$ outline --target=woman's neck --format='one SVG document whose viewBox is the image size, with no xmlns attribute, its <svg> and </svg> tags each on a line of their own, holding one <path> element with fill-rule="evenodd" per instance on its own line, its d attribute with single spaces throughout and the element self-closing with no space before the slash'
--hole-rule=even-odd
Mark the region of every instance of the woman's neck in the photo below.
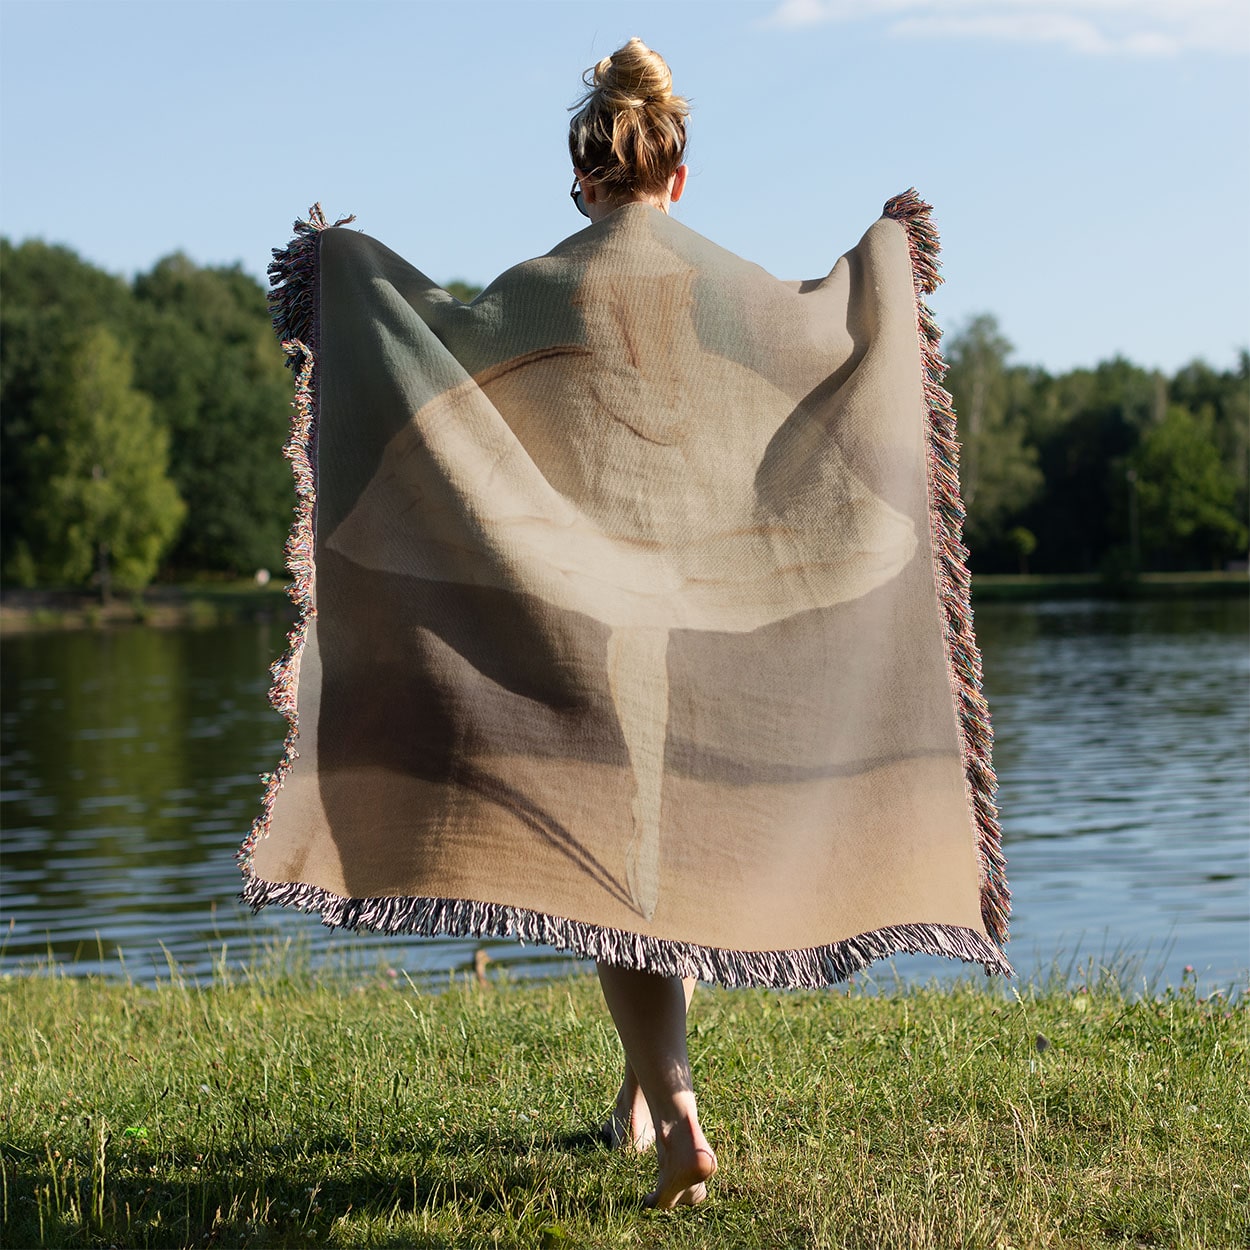
<svg viewBox="0 0 1250 1250">
<path fill-rule="evenodd" d="M 591 223 L 596 223 L 622 207 L 633 204 L 645 204 L 656 208 L 663 213 L 668 214 L 670 201 L 667 195 L 657 195 L 653 196 L 628 196 L 609 199 L 597 198 L 595 202 L 587 206 Z"/>
</svg>

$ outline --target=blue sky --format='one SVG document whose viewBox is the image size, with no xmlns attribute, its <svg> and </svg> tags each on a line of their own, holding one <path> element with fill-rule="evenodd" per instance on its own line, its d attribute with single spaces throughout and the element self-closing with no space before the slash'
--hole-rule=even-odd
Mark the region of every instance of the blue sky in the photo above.
<svg viewBox="0 0 1250 1250">
<path fill-rule="evenodd" d="M 1059 371 L 1119 354 L 1168 371 L 1197 356 L 1227 368 L 1250 339 L 1246 294 L 1250 286 L 1250 6 L 1243 0 L 510 0 L 365 0 L 307 3 L 260 0 L 0 0 L 0 228 L 13 241 L 33 236 L 67 244 L 94 263 L 128 275 L 179 249 L 201 263 L 240 263 L 259 276 L 296 215 L 318 199 L 330 215 L 345 213 L 432 276 L 484 282 L 515 262 L 544 252 L 582 224 L 569 200 L 566 125 L 582 69 L 636 33 L 665 55 L 692 107 L 689 192 L 676 213 L 689 226 L 785 278 L 822 274 L 865 231 L 890 195 L 913 184 L 935 205 L 948 281 L 932 302 L 948 331 L 978 312 L 994 312 L 1021 360 Z"/>
</svg>

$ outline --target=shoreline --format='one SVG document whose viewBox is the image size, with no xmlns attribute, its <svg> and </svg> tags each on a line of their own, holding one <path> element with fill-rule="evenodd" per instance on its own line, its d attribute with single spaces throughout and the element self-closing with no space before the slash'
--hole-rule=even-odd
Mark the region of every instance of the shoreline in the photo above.
<svg viewBox="0 0 1250 1250">
<path fill-rule="evenodd" d="M 983 574 L 972 576 L 972 603 L 1089 599 L 1109 601 L 1179 599 L 1184 598 L 1236 598 L 1250 596 L 1250 575 L 1245 571 L 1207 571 L 1203 572 L 1145 573 L 1134 579 L 1110 580 L 1098 574 Z"/>
<path fill-rule="evenodd" d="M 263 586 L 251 581 L 186 583 L 153 586 L 140 594 L 116 596 L 107 607 L 95 596 L 82 590 L 6 588 L 0 591 L 0 636 L 135 626 L 162 628 L 200 627 L 277 618 L 293 623 L 297 612 L 287 596 L 287 583 L 275 580 Z M 1240 598 L 1250 596 L 1250 578 L 1245 571 L 1149 573 L 1130 581 L 1111 582 L 1096 574 L 1047 575 L 975 574 L 972 587 L 972 604 L 1087 599 L 1110 601 L 1133 600 Z"/>
<path fill-rule="evenodd" d="M 234 582 L 182 583 L 152 586 L 142 593 L 116 595 L 110 604 L 103 606 L 96 595 L 81 590 L 4 588 L 0 593 L 0 636 L 139 626 L 159 628 L 205 627 L 251 620 L 262 621 L 276 618 L 293 622 L 297 612 L 287 596 L 287 583 L 276 579 L 263 586 L 251 580 Z"/>
</svg>

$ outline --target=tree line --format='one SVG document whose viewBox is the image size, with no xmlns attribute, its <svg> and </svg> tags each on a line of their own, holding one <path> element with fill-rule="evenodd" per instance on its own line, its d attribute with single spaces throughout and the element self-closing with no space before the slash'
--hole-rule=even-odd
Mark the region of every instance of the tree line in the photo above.
<svg viewBox="0 0 1250 1250">
<path fill-rule="evenodd" d="M 0 575 L 7 584 L 143 587 L 159 572 L 173 576 L 278 569 L 291 516 L 291 473 L 279 454 L 287 429 L 291 383 L 271 330 L 263 288 L 239 268 L 205 268 L 174 254 L 130 282 L 101 271 L 63 247 L 0 240 Z"/>
<path fill-rule="evenodd" d="M 239 267 L 203 267 L 176 253 L 129 282 L 104 272 L 64 247 L 0 239 L 0 578 L 8 585 L 138 590 L 157 577 L 229 576 L 279 568 L 293 505 L 290 471 L 279 454 L 288 428 L 291 382 L 271 330 L 263 286 Z M 1119 359 L 1057 375 L 1012 361 L 1013 350 L 991 316 L 981 316 L 946 341 L 946 353 L 963 443 L 961 469 L 974 571 L 1097 572 L 1120 577 L 1142 570 L 1213 568 L 1244 556 L 1250 507 L 1250 354 L 1243 351 L 1234 369 L 1219 371 L 1197 360 L 1169 377 Z M 462 299 L 478 289 L 459 282 L 448 286 Z"/>
<path fill-rule="evenodd" d="M 1013 349 L 991 316 L 979 316 L 948 341 L 946 385 L 954 397 L 962 441 L 961 482 L 967 513 L 965 540 L 973 550 L 973 571 L 1086 572 L 1120 578 L 1144 571 L 1207 570 L 1245 559 L 1250 508 L 1250 354 L 1243 348 L 1234 369 L 1221 371 L 1195 360 L 1169 377 L 1119 358 L 1054 376 L 1037 367 L 1010 363 Z"/>
</svg>

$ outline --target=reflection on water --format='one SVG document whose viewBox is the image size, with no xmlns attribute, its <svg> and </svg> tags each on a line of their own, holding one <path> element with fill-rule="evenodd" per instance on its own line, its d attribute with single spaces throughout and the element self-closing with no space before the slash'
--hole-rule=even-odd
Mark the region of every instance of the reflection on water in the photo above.
<svg viewBox="0 0 1250 1250">
<path fill-rule="evenodd" d="M 427 974 L 468 967 L 481 944 L 515 975 L 540 975 L 571 967 L 566 957 L 505 942 L 403 939 L 328 932 L 313 918 L 277 908 L 253 916 L 235 901 L 239 881 L 233 856 L 259 802 L 259 777 L 278 757 L 283 724 L 264 702 L 268 665 L 284 644 L 280 625 L 259 623 L 203 630 L 47 634 L 5 640 L 0 721 L 3 839 L 0 915 L 9 931 L 0 966 L 13 971 L 49 954 L 81 971 L 120 972 L 119 955 L 136 981 L 168 975 L 167 955 L 186 973 L 207 977 L 215 960 L 244 960 L 254 945 L 295 935 L 311 944 L 315 961 L 347 955 Z M 996 757 L 1015 910 L 1010 955 L 1025 976 L 1061 957 L 1109 951 L 1163 960 L 1169 980 L 1192 963 L 1208 981 L 1228 985 L 1250 968 L 1250 712 L 1246 601 L 985 605 L 976 614 L 997 738 Z M 898 960 L 904 975 L 932 976 L 945 961 Z"/>
</svg>

